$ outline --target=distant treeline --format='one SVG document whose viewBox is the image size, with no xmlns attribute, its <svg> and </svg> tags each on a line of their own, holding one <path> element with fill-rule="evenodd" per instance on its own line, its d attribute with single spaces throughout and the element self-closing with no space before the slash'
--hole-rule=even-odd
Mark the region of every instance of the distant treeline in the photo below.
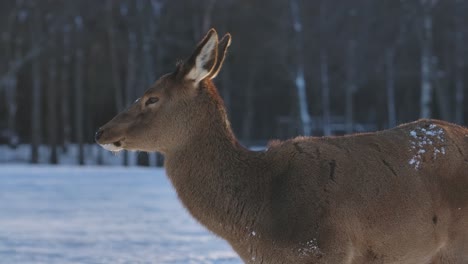
<svg viewBox="0 0 468 264">
<path fill-rule="evenodd" d="M 0 6 L 0 141 L 31 143 L 32 162 L 38 160 L 37 145 L 46 144 L 51 147 L 50 161 L 55 162 L 57 158 L 56 149 L 61 146 L 66 150 L 67 143 L 91 143 L 96 129 L 140 96 L 145 89 L 161 75 L 174 69 L 178 59 L 184 59 L 209 28 L 214 27 L 222 34 L 229 31 L 233 36 L 233 42 L 223 69 L 215 81 L 226 103 L 233 127 L 238 137 L 247 144 L 274 138 L 285 138 L 300 134 L 327 135 L 386 128 L 422 117 L 438 118 L 465 124 L 468 108 L 464 104 L 464 95 L 467 90 L 464 76 L 468 75 L 467 30 L 468 0 L 422 0 L 406 1 L 384 0 L 316 0 L 100 0 L 2 0 Z M 78 158 L 83 161 L 82 149 Z"/>
</svg>

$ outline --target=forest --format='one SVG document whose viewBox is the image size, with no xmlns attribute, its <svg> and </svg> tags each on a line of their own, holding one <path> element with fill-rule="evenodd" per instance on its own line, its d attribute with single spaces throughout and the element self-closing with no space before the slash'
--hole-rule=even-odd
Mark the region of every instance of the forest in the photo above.
<svg viewBox="0 0 468 264">
<path fill-rule="evenodd" d="M 20 144 L 28 144 L 31 164 L 39 161 L 39 145 L 48 147 L 48 162 L 57 164 L 59 155 L 71 145 L 79 146 L 78 163 L 84 165 L 84 146 L 93 143 L 94 132 L 103 124 L 134 101 L 160 76 L 173 70 L 177 62 L 189 56 L 194 46 L 211 27 L 220 33 L 231 32 L 233 40 L 223 68 L 215 82 L 226 105 L 233 129 L 241 142 L 248 146 L 264 145 L 270 139 L 284 139 L 300 135 L 329 136 L 384 129 L 421 118 L 435 118 L 466 125 L 468 108 L 464 103 L 468 55 L 466 43 L 468 1 L 454 0 L 234 0 L 3 0 L 0 4 L 0 143 L 13 148 Z"/>
</svg>

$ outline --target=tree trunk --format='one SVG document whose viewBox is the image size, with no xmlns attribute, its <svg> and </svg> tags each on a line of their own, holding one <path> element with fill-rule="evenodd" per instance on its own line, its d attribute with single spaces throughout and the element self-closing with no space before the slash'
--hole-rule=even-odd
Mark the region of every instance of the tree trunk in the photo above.
<svg viewBox="0 0 468 264">
<path fill-rule="evenodd" d="M 439 67 L 438 59 L 434 56 L 431 66 L 433 70 L 432 80 L 437 102 L 439 113 L 441 119 L 449 121 L 453 120 L 451 112 L 451 108 L 450 97 L 448 89 L 449 84 L 436 74 Z M 446 64 L 449 65 L 449 63 Z"/>
<path fill-rule="evenodd" d="M 152 53 L 151 46 L 152 42 L 150 37 L 148 36 L 144 36 L 143 39 L 143 60 L 144 64 L 145 80 L 145 87 L 147 87 L 151 85 L 155 80 L 154 73 L 154 69 L 152 57 Z"/>
<path fill-rule="evenodd" d="M 319 18 L 320 47 L 320 73 L 322 108 L 322 132 L 324 136 L 328 136 L 332 134 L 331 125 L 330 93 L 330 87 L 329 64 L 328 51 L 327 47 L 328 43 L 328 33 L 329 35 L 328 26 L 329 20 L 327 16 L 327 0 L 321 0 L 319 6 L 320 17 Z"/>
<path fill-rule="evenodd" d="M 422 23 L 421 55 L 421 82 L 420 117 L 423 118 L 431 118 L 432 114 L 431 107 L 432 109 L 432 92 L 433 88 L 431 80 L 432 72 L 432 38 L 432 16 L 431 11 L 432 7 L 432 3 L 429 3 L 430 1 L 421 0 L 423 12 Z"/>
<path fill-rule="evenodd" d="M 84 165 L 84 149 L 83 134 L 84 130 L 83 121 L 83 97 L 84 88 L 83 84 L 84 70 L 84 53 L 80 42 L 76 41 L 77 45 L 75 49 L 75 63 L 74 67 L 75 73 L 74 80 L 75 114 L 75 118 L 76 142 L 78 146 L 78 162 L 80 165 Z M 75 23 L 76 33 L 75 35 L 77 40 L 81 39 L 83 27 L 81 17 L 77 16 L 75 19 Z"/>
<path fill-rule="evenodd" d="M 347 67 L 347 79 L 345 95 L 345 110 L 346 108 L 345 117 L 345 125 L 346 133 L 351 134 L 354 130 L 354 94 L 357 88 L 356 85 L 356 74 L 355 70 L 356 64 L 355 62 L 356 42 L 354 39 L 348 41 L 348 51 L 347 58 L 348 56 Z"/>
<path fill-rule="evenodd" d="M 21 35 L 17 35 L 14 45 L 11 45 L 12 37 L 13 33 L 18 29 L 13 26 L 18 22 L 17 20 L 22 4 L 20 1 L 16 1 L 16 5 L 10 14 L 7 21 L 7 29 L 2 35 L 2 40 L 5 42 L 4 59 L 7 63 L 7 70 L 5 75 L 0 78 L 0 93 L 3 85 L 5 94 L 6 112 L 6 121 L 8 142 L 11 147 L 15 147 L 18 143 L 18 139 L 16 133 L 16 116 L 17 108 L 16 99 L 17 73 L 14 69 L 16 65 L 22 60 L 21 56 L 22 50 L 22 40 Z"/>
<path fill-rule="evenodd" d="M 112 82 L 115 89 L 114 93 L 115 97 L 116 112 L 119 112 L 123 110 L 125 104 L 123 96 L 123 85 L 122 80 L 120 76 L 120 62 L 117 47 L 118 40 L 116 39 L 115 32 L 115 28 L 113 14 L 113 0 L 107 0 L 107 29 L 109 45 L 109 52 L 111 64 L 112 78 Z M 128 155 L 125 153 L 122 157 L 122 164 L 126 166 L 128 163 Z"/>
<path fill-rule="evenodd" d="M 152 65 L 153 66 L 152 77 L 153 78 L 150 82 L 154 82 L 155 76 L 162 74 L 161 70 L 162 66 L 162 61 L 164 54 L 163 47 L 161 41 L 154 42 L 154 39 L 163 36 L 159 26 L 160 24 L 160 20 L 162 11 L 166 1 L 158 0 L 151 0 L 150 3 L 151 4 L 152 16 L 153 21 L 150 26 L 149 30 L 152 37 L 152 42 L 151 46 L 153 47 L 154 54 L 156 59 Z M 162 166 L 163 157 L 160 153 L 156 153 L 150 158 L 155 160 L 154 164 L 159 167 Z"/>
<path fill-rule="evenodd" d="M 462 6 L 464 2 L 463 0 L 456 0 L 455 21 L 456 28 L 455 43 L 455 105 L 455 122 L 459 124 L 464 124 L 464 82 L 463 78 L 464 56 L 464 32 L 463 19 L 465 14 L 463 12 Z"/>
<path fill-rule="evenodd" d="M 10 147 L 16 147 L 18 141 L 16 131 L 16 119 L 17 107 L 16 100 L 17 78 L 15 74 L 7 76 L 9 77 L 5 79 L 5 86 L 6 90 L 5 90 L 7 105 L 7 127 L 8 135 L 7 135 Z"/>
<path fill-rule="evenodd" d="M 16 130 L 17 101 L 17 83 L 18 81 L 16 73 L 13 73 L 8 76 L 6 84 L 7 112 L 8 110 L 7 123 L 7 129 L 9 133 L 9 142 L 10 146 L 15 148 L 19 142 L 18 136 Z M 22 54 L 23 40 L 19 35 L 15 42 L 14 55 L 11 62 L 11 68 L 15 62 L 22 60 Z"/>
<path fill-rule="evenodd" d="M 227 110 L 229 115 L 231 108 L 231 93 L 230 86 L 232 82 L 230 78 L 230 66 L 227 64 L 223 66 L 223 69 L 219 77 L 221 77 L 221 84 L 222 82 L 221 89 L 221 94 Z"/>
<path fill-rule="evenodd" d="M 152 49 L 153 43 L 153 35 L 155 32 L 154 22 L 155 18 L 153 12 L 149 12 L 149 16 L 146 12 L 147 9 L 146 2 L 140 0 L 138 5 L 138 14 L 140 18 L 141 32 L 142 45 L 140 61 L 142 62 L 143 68 L 141 69 L 142 75 L 142 81 L 143 85 L 140 86 L 140 89 L 145 89 L 151 85 L 155 80 L 155 74 L 154 70 Z M 137 156 L 137 165 L 148 166 L 149 164 L 149 155 L 145 152 L 140 152 Z"/>
<path fill-rule="evenodd" d="M 135 99 L 135 93 L 134 88 L 135 90 L 137 64 L 136 60 L 137 54 L 137 40 L 135 32 L 129 32 L 128 39 L 128 45 L 129 51 L 128 49 L 127 71 L 126 75 L 125 98 L 126 103 L 132 103 Z"/>
<path fill-rule="evenodd" d="M 323 47 L 320 54 L 321 86 L 322 97 L 323 125 L 322 127 L 324 136 L 328 136 L 332 134 L 331 127 L 331 123 L 330 96 L 329 77 L 328 66 L 329 68 L 328 61 L 328 57 L 326 52 Z"/>
<path fill-rule="evenodd" d="M 123 108 L 122 87 L 122 83 L 119 72 L 120 62 L 116 43 L 118 43 L 115 37 L 115 31 L 113 15 L 113 0 L 107 0 L 106 4 L 107 12 L 107 30 L 109 49 L 109 54 L 111 63 L 112 81 L 115 90 L 114 94 L 115 104 L 117 112 L 121 111 Z"/>
<path fill-rule="evenodd" d="M 311 119 L 309 114 L 307 97 L 306 90 L 306 85 L 304 73 L 304 63 L 303 59 L 304 55 L 303 40 L 303 27 L 300 15 L 300 9 L 299 5 L 298 0 L 289 0 L 292 22 L 295 38 L 295 61 L 296 65 L 295 76 L 295 85 L 296 89 L 299 108 L 299 113 L 301 124 L 302 134 L 305 136 L 310 136 L 311 132 Z"/>
<path fill-rule="evenodd" d="M 32 75 L 32 89 L 31 122 L 31 163 L 36 164 L 39 162 L 39 147 L 41 142 L 42 134 L 42 102 L 41 63 L 40 58 L 36 58 L 32 60 L 32 67 L 31 71 Z M 39 48 L 36 41 L 37 37 L 40 33 L 40 29 L 41 15 L 38 7 L 36 5 L 33 16 L 33 24 L 31 28 L 31 47 Z"/>
<path fill-rule="evenodd" d="M 62 141 L 62 148 L 63 152 L 67 152 L 70 141 L 71 135 L 71 131 L 70 100 L 70 90 L 69 86 L 70 76 L 69 72 L 70 60 L 70 25 L 64 25 L 63 32 L 63 52 L 61 72 L 61 80 L 60 93 L 62 96 L 61 101 L 61 117 L 63 130 Z"/>
<path fill-rule="evenodd" d="M 32 92 L 31 121 L 31 163 L 37 164 L 39 160 L 39 156 L 38 149 L 41 143 L 42 129 L 42 92 L 41 81 L 40 60 L 35 58 L 32 63 Z"/>
<path fill-rule="evenodd" d="M 395 127 L 397 123 L 396 118 L 395 95 L 395 76 L 394 72 L 395 60 L 395 53 L 393 49 L 389 48 L 386 51 L 385 63 L 386 65 L 386 81 L 387 103 L 388 126 L 390 128 Z"/>
<path fill-rule="evenodd" d="M 134 92 L 136 81 L 136 63 L 137 43 L 136 34 L 133 32 L 129 32 L 128 37 L 128 47 L 127 70 L 126 78 L 125 93 L 125 100 L 129 105 L 134 98 Z M 123 165 L 128 167 L 129 163 L 129 156 L 126 150 L 123 154 Z"/>
<path fill-rule="evenodd" d="M 256 71 L 255 72 L 256 67 L 251 65 L 248 75 L 247 82 L 245 88 L 245 106 L 244 111 L 245 115 L 242 121 L 242 139 L 246 144 L 250 144 L 252 140 L 252 129 L 254 114 L 254 103 L 255 91 L 254 87 Z"/>
<path fill-rule="evenodd" d="M 48 104 L 47 102 L 48 110 L 48 138 L 50 150 L 50 154 L 49 161 L 52 164 L 58 164 L 57 147 L 57 121 L 56 96 L 57 92 L 56 89 L 57 67 L 57 61 L 53 54 L 49 54 L 49 80 L 47 90 L 47 94 Z M 54 50 L 53 48 L 50 50 Z"/>
</svg>

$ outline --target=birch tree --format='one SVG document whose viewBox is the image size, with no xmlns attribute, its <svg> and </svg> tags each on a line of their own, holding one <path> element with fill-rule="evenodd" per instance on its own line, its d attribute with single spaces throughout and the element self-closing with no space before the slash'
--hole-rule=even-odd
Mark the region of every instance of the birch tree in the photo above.
<svg viewBox="0 0 468 264">
<path fill-rule="evenodd" d="M 420 41 L 421 45 L 421 82 L 420 117 L 423 118 L 431 118 L 432 114 L 432 107 L 433 95 L 432 97 L 433 89 L 432 77 L 433 73 L 433 52 L 432 48 L 433 38 L 433 24 L 432 11 L 438 0 L 420 0 L 421 7 L 422 11 L 421 26 L 421 37 Z"/>
<path fill-rule="evenodd" d="M 388 127 L 391 128 L 397 125 L 396 101 L 395 94 L 396 94 L 395 83 L 397 78 L 396 76 L 396 63 L 395 59 L 397 51 L 403 44 L 405 36 L 407 32 L 406 17 L 402 17 L 397 24 L 398 28 L 395 39 L 396 40 L 392 41 L 385 51 L 385 73 L 387 106 L 387 111 Z"/>
<path fill-rule="evenodd" d="M 311 120 L 309 112 L 306 89 L 306 83 L 304 73 L 304 64 L 303 57 L 304 51 L 303 44 L 303 25 L 301 20 L 300 11 L 299 0 L 290 0 L 289 5 L 291 14 L 292 24 L 294 35 L 294 43 L 295 73 L 294 71 L 295 78 L 294 82 L 296 90 L 299 109 L 299 114 L 302 133 L 305 136 L 309 136 L 311 133 Z"/>
</svg>

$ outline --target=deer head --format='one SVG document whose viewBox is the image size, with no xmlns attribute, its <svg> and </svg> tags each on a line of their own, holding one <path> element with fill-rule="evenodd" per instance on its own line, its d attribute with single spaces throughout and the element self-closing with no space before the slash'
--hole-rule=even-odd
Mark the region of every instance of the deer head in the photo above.
<svg viewBox="0 0 468 264">
<path fill-rule="evenodd" d="M 215 30 L 211 29 L 199 44 L 189 58 L 177 66 L 176 70 L 163 76 L 158 80 L 139 98 L 130 106 L 116 116 L 96 132 L 95 139 L 101 146 L 110 151 L 135 150 L 151 152 L 156 151 L 164 153 L 171 149 L 175 149 L 189 142 L 202 130 L 207 128 L 204 120 L 210 118 L 210 112 L 213 105 L 207 98 L 215 92 L 211 79 L 215 78 L 219 72 L 223 63 L 227 49 L 231 41 L 231 37 L 228 33 L 218 43 L 218 36 Z"/>
</svg>

